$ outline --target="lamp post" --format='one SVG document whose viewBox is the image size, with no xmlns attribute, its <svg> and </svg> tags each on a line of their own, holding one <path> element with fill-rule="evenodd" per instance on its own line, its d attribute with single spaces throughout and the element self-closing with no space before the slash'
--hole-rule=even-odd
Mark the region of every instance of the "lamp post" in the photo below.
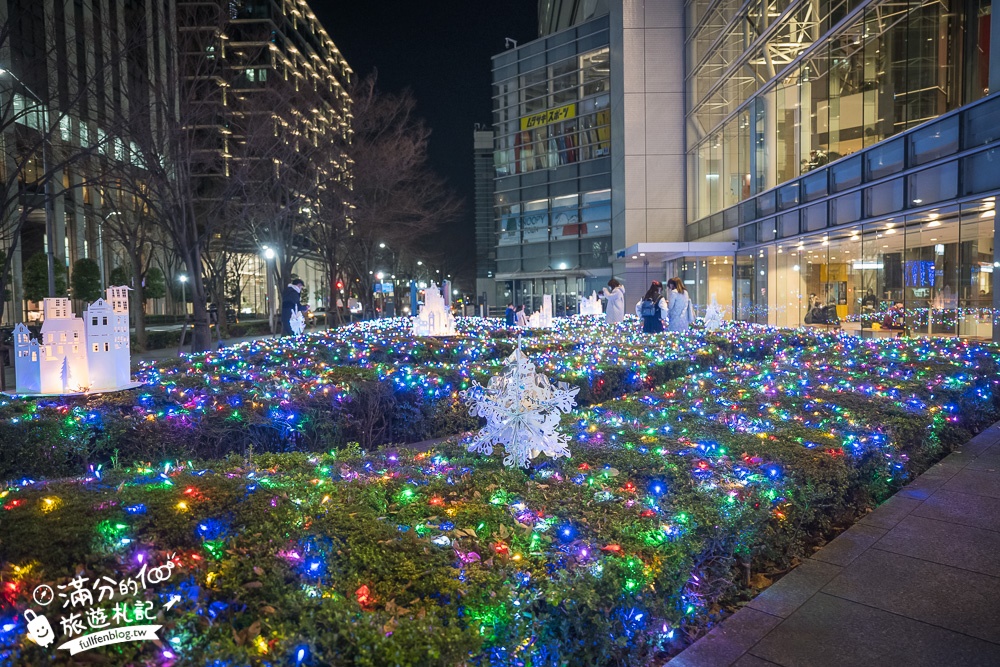
<svg viewBox="0 0 1000 667">
<path fill-rule="evenodd" d="M 26 92 L 34 98 L 41 105 L 45 107 L 42 112 L 43 122 L 42 147 L 42 169 L 45 180 L 44 189 L 44 208 L 46 220 L 46 227 L 48 283 L 48 297 L 55 297 L 54 246 L 55 239 L 54 220 L 51 197 L 51 175 L 49 171 L 49 161 L 48 150 L 50 129 L 48 109 L 41 96 L 37 95 L 28 85 L 9 70 L 0 67 L 0 76 L 8 75 L 23 87 Z"/>
<path fill-rule="evenodd" d="M 187 316 L 186 293 L 186 283 L 188 279 L 188 275 L 183 274 L 179 276 L 179 280 L 182 286 L 182 306 L 184 313 L 184 318 L 186 322 Z"/>
<path fill-rule="evenodd" d="M 108 287 L 105 281 L 105 269 L 103 253 L 103 224 L 112 216 L 121 214 L 117 211 L 112 211 L 102 218 L 98 225 L 97 254 L 97 261 L 99 265 L 101 282 L 104 288 Z"/>
<path fill-rule="evenodd" d="M 271 332 L 275 333 L 275 317 L 273 300 L 272 295 L 272 262 L 276 256 L 274 249 L 269 246 L 262 246 L 263 255 L 265 259 L 266 275 L 265 306 L 268 312 L 269 327 Z"/>
<path fill-rule="evenodd" d="M 391 256 L 390 271 L 393 287 L 392 300 L 394 308 L 393 309 L 393 315 L 396 316 L 397 306 L 397 302 L 395 288 L 396 287 L 395 282 L 396 277 L 394 273 L 396 266 L 396 252 L 391 248 L 389 248 L 385 242 L 379 242 L 379 249 L 388 250 Z M 386 299 L 384 291 L 383 292 L 383 315 L 384 315 Z"/>
</svg>

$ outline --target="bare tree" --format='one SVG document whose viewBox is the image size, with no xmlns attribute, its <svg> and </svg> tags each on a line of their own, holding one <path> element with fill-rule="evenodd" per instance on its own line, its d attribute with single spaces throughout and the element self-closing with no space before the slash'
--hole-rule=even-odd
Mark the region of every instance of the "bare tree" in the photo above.
<svg viewBox="0 0 1000 667">
<path fill-rule="evenodd" d="M 463 204 L 427 166 L 427 146 L 431 131 L 415 114 L 416 103 L 411 93 L 387 94 L 376 89 L 377 73 L 359 81 L 353 90 L 353 139 L 348 151 L 352 159 L 351 222 L 345 257 L 355 277 L 363 301 L 370 309 L 378 260 L 390 262 L 390 272 L 413 259 L 415 244 L 455 218 Z"/>
<path fill-rule="evenodd" d="M 136 338 L 139 350 L 147 348 L 147 339 L 145 317 L 145 281 L 155 255 L 156 241 L 159 234 L 159 228 L 151 214 L 150 208 L 143 199 L 126 192 L 107 190 L 102 198 L 108 212 L 104 217 L 102 225 L 106 238 L 113 242 L 127 259 L 132 276 L 131 285 L 132 312 L 134 316 Z"/>
<path fill-rule="evenodd" d="M 171 242 L 173 251 L 186 268 L 193 313 L 193 351 L 209 350 L 211 339 L 207 302 L 208 292 L 205 277 L 205 255 L 208 241 L 215 231 L 226 197 L 226 106 L 224 102 L 226 68 L 215 55 L 221 52 L 226 18 L 221 4 L 203 3 L 187 12 L 177 11 L 177 31 L 168 36 L 178 59 L 173 75 L 149 82 L 150 86 L 143 98 L 131 100 L 113 124 L 113 131 L 129 143 L 135 153 L 135 165 L 112 163 L 102 177 L 123 192 L 139 199 Z"/>
</svg>

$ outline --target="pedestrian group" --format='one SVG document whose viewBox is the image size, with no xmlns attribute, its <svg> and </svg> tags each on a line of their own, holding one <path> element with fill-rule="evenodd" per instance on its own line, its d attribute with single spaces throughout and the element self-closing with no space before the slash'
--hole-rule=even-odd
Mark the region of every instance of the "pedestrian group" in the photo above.
<svg viewBox="0 0 1000 667">
<path fill-rule="evenodd" d="M 694 320 L 694 312 L 690 295 L 681 278 L 675 277 L 667 280 L 667 291 L 664 295 L 662 282 L 654 280 L 643 297 L 635 306 L 636 315 L 642 319 L 644 333 L 656 333 L 664 331 L 678 332 L 687 330 Z M 623 322 L 625 315 L 625 288 L 616 278 L 611 278 L 599 296 L 606 301 L 605 315 L 607 323 L 614 324 Z M 507 326 L 525 327 L 528 323 L 523 304 L 516 307 L 512 302 L 507 304 L 505 312 L 505 321 Z"/>
</svg>

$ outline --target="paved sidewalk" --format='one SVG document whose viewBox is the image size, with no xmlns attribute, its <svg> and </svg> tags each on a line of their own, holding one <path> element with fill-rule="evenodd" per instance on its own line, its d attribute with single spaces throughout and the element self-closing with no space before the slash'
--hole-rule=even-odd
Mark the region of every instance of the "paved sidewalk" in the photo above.
<svg viewBox="0 0 1000 667">
<path fill-rule="evenodd" d="M 1000 665 L 1000 426 L 996 424 L 941 461 L 758 596 L 693 645 L 667 663 L 671 667 L 835 667 L 971 667 Z"/>
</svg>

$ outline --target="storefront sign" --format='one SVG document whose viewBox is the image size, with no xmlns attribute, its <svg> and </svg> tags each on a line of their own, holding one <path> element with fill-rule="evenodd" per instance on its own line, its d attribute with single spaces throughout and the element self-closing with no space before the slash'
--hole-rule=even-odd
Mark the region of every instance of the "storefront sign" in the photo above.
<svg viewBox="0 0 1000 667">
<path fill-rule="evenodd" d="M 576 114 L 576 104 L 574 103 L 521 118 L 521 130 L 528 130 L 554 123 L 574 118 Z"/>
</svg>

